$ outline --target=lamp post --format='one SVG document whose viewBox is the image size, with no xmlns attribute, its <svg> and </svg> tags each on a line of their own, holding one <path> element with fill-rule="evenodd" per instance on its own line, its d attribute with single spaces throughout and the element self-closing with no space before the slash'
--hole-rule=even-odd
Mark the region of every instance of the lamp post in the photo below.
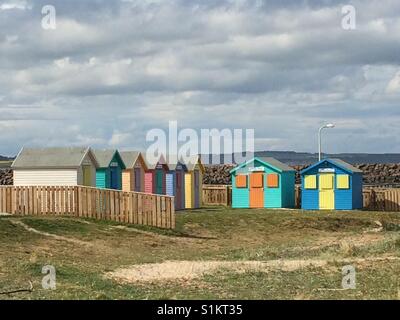
<svg viewBox="0 0 400 320">
<path fill-rule="evenodd" d="M 322 143 L 321 140 L 321 136 L 322 130 L 326 128 L 330 129 L 335 127 L 336 126 L 332 123 L 327 123 L 329 124 L 326 124 L 319 128 L 318 138 L 319 144 L 319 161 L 321 161 L 321 147 Z"/>
</svg>

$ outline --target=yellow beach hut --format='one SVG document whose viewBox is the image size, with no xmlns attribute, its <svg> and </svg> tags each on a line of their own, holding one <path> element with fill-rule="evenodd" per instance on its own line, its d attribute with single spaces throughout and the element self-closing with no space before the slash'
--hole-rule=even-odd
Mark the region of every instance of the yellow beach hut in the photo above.
<svg viewBox="0 0 400 320">
<path fill-rule="evenodd" d="M 201 160 L 200 156 L 196 156 L 190 158 L 186 163 L 187 171 L 185 174 L 185 208 L 188 209 L 196 208 L 200 208 L 202 204 L 202 184 L 204 172 L 205 170 Z"/>
</svg>

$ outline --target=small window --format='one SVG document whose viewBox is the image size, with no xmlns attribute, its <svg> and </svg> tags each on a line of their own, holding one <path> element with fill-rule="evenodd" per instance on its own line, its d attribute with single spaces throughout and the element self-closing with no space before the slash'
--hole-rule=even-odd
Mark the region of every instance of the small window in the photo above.
<svg viewBox="0 0 400 320">
<path fill-rule="evenodd" d="M 279 186 L 279 175 L 277 174 L 268 174 L 267 177 L 267 187 L 272 188 L 278 188 Z"/>
<path fill-rule="evenodd" d="M 342 174 L 344 175 L 337 175 L 336 180 L 337 178 L 337 189 L 349 189 L 350 185 L 349 180 L 349 175 L 348 175 Z"/>
<path fill-rule="evenodd" d="M 247 188 L 247 176 L 245 175 L 237 175 L 235 181 L 236 179 L 236 187 L 239 188 Z"/>
<path fill-rule="evenodd" d="M 317 187 L 317 179 L 316 175 L 308 175 L 304 177 L 304 185 L 305 189 L 316 189 Z"/>
</svg>

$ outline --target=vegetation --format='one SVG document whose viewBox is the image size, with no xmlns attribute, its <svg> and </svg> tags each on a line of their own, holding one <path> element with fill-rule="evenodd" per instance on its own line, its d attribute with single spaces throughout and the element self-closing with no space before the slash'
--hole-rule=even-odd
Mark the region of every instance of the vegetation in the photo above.
<svg viewBox="0 0 400 320">
<path fill-rule="evenodd" d="M 130 226 L 106 221 L 82 220 L 64 217 L 0 217 L 0 292 L 29 287 L 29 280 L 33 283 L 34 291 L 0 295 L 0 299 L 396 299 L 400 298 L 399 284 L 400 258 L 400 217 L 399 213 L 365 212 L 305 212 L 297 210 L 236 210 L 220 207 L 212 207 L 177 214 L 177 230 L 170 231 L 140 226 Z M 106 275 L 119 269 L 150 263 L 160 263 L 168 261 L 233 262 L 229 268 L 222 266 L 195 277 L 180 277 L 163 281 L 125 281 Z M 41 286 L 42 277 L 41 268 L 46 265 L 53 265 L 57 272 L 57 290 L 44 290 Z M 352 264 L 356 269 L 356 290 L 341 290 L 342 266 Z M 278 261 L 276 267 L 243 269 L 239 264 L 256 261 L 270 263 Z"/>
</svg>

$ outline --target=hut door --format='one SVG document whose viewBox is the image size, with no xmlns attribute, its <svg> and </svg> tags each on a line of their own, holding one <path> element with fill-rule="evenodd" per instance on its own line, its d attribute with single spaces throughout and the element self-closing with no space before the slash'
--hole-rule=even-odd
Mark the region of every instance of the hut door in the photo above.
<svg viewBox="0 0 400 320">
<path fill-rule="evenodd" d="M 160 170 L 160 169 L 156 171 L 156 194 L 163 194 L 163 170 Z"/>
<path fill-rule="evenodd" d="M 175 196 L 174 183 L 174 174 L 172 173 L 167 173 L 166 176 L 166 195 L 173 196 Z"/>
<path fill-rule="evenodd" d="M 85 166 L 87 165 L 83 166 L 83 185 L 86 186 L 90 186 L 92 185 L 91 178 L 91 166 Z"/>
<path fill-rule="evenodd" d="M 111 167 L 110 172 L 110 188 L 115 190 L 119 189 L 118 185 L 118 181 L 117 168 L 115 167 Z"/>
<path fill-rule="evenodd" d="M 264 174 L 262 173 L 253 173 L 251 174 L 250 175 L 250 207 L 253 208 L 263 208 L 264 206 L 264 183 L 263 185 L 264 178 Z"/>
<path fill-rule="evenodd" d="M 141 168 L 135 168 L 134 171 L 134 190 L 137 192 L 141 192 Z"/>
<path fill-rule="evenodd" d="M 149 172 L 147 173 L 145 173 L 145 193 L 154 193 L 153 188 L 153 173 Z"/>
<path fill-rule="evenodd" d="M 199 187 L 200 182 L 199 179 L 200 179 L 199 175 L 199 171 L 197 170 L 195 170 L 194 173 L 194 181 L 195 189 L 194 187 L 195 197 L 195 208 L 199 208 L 200 206 L 200 185 Z"/>
<path fill-rule="evenodd" d="M 326 174 L 320 174 L 319 177 L 319 205 L 320 209 L 325 210 L 331 210 L 335 209 L 334 188 L 334 174 L 328 173 L 324 173 Z"/>
<path fill-rule="evenodd" d="M 175 201 L 175 205 L 176 209 L 181 209 L 182 207 L 182 173 L 179 171 L 177 171 L 176 174 L 176 190 Z"/>
</svg>

